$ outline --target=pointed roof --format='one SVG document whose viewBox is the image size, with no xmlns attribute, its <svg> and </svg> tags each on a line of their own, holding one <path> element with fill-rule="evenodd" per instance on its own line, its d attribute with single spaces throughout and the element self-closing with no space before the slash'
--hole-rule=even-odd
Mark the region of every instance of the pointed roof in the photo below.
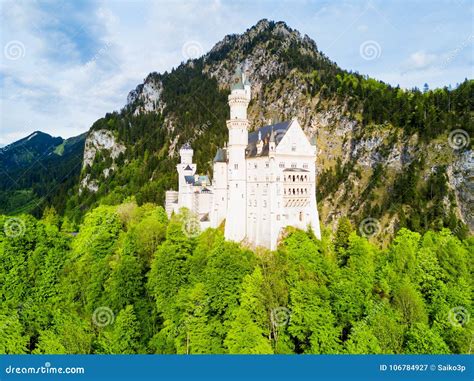
<svg viewBox="0 0 474 381">
<path fill-rule="evenodd" d="M 276 142 L 275 137 L 275 133 L 272 125 L 270 136 L 269 142 L 274 143 Z"/>
<path fill-rule="evenodd" d="M 248 138 L 248 144 L 246 150 L 246 157 L 267 156 L 269 151 L 269 143 L 272 138 L 276 145 L 278 145 L 285 135 L 291 124 L 293 120 L 282 122 L 271 125 L 264 126 L 255 131 L 249 133 Z M 264 143 L 264 145 L 261 152 L 257 154 L 257 145 L 258 141 L 260 135 Z"/>
<path fill-rule="evenodd" d="M 215 157 L 214 158 L 214 162 L 227 162 L 227 154 L 225 149 L 223 148 L 219 148 L 216 153 Z"/>
<path fill-rule="evenodd" d="M 240 65 L 237 65 L 235 72 L 232 78 L 231 90 L 241 89 L 242 90 L 244 89 L 244 85 L 242 81 L 242 76 L 243 78 L 242 71 Z"/>
<path fill-rule="evenodd" d="M 194 176 L 184 176 L 185 180 L 187 184 L 193 184 L 195 183 L 195 179 Z"/>
</svg>

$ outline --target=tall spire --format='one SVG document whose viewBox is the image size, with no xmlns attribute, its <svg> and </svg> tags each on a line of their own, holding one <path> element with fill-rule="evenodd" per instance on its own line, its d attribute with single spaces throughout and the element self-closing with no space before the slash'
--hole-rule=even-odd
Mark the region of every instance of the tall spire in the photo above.
<svg viewBox="0 0 474 381">
<path fill-rule="evenodd" d="M 269 142 L 275 143 L 275 135 L 274 130 L 272 125 L 271 131 L 270 138 Z"/>
<path fill-rule="evenodd" d="M 231 90 L 241 89 L 242 90 L 244 89 L 244 85 L 242 79 L 243 75 L 242 74 L 242 70 L 240 65 L 237 65 L 235 72 L 232 78 Z"/>
</svg>

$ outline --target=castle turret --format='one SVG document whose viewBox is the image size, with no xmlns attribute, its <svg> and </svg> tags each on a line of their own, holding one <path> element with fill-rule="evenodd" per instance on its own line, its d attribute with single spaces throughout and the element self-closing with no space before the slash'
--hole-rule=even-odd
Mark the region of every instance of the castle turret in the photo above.
<svg viewBox="0 0 474 381">
<path fill-rule="evenodd" d="M 196 172 L 196 164 L 193 163 L 193 150 L 189 143 L 185 143 L 181 148 L 179 152 L 180 154 L 181 162 L 177 166 L 178 177 L 179 185 L 179 195 L 178 202 L 181 207 L 185 207 L 193 211 L 193 195 L 192 188 L 194 180 L 194 176 Z"/>
<path fill-rule="evenodd" d="M 185 143 L 181 148 L 179 152 L 180 153 L 181 163 L 184 164 L 190 164 L 192 163 L 193 155 L 193 150 L 189 143 Z"/>
<path fill-rule="evenodd" d="M 227 174 L 227 148 L 219 148 L 215 156 L 213 166 L 213 189 L 214 193 L 211 217 L 211 227 L 218 227 L 226 217 L 227 213 Z"/>
<path fill-rule="evenodd" d="M 269 141 L 269 151 L 270 153 L 274 153 L 276 146 L 276 140 L 275 133 L 273 127 L 272 127 L 270 136 Z"/>
<path fill-rule="evenodd" d="M 241 70 L 238 66 L 232 80 L 231 89 L 231 93 L 228 98 L 230 110 L 230 118 L 227 122 L 227 126 L 229 131 L 229 141 L 227 149 L 228 169 L 228 200 L 227 217 L 225 229 L 225 237 L 230 240 L 236 241 L 240 241 L 245 238 L 246 230 L 246 211 L 247 203 L 246 198 L 247 194 L 246 185 L 246 170 L 245 151 L 248 144 L 248 134 L 249 122 L 247 118 L 247 108 L 251 97 L 250 90 L 250 84 L 248 83 L 247 92 L 244 83 L 245 78 Z"/>
</svg>

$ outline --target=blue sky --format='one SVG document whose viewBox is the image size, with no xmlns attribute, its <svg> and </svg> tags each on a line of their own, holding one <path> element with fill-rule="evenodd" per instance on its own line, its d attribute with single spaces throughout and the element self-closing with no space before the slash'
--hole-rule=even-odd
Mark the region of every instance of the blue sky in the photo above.
<svg viewBox="0 0 474 381">
<path fill-rule="evenodd" d="M 195 0 L 191 1 L 136 1 L 124 0 L 106 1 L 62 0 L 52 1 L 32 0 L 26 1 L 0 0 L 0 39 L 2 50 L 0 69 L 0 145 L 8 144 L 38 129 L 56 136 L 69 137 L 87 131 L 93 122 L 108 112 L 119 109 L 125 104 L 127 94 L 152 71 L 162 72 L 178 65 L 187 58 L 186 54 L 205 53 L 227 34 L 241 33 L 263 18 L 286 23 L 316 41 L 319 49 L 345 69 L 356 71 L 404 88 L 422 87 L 425 82 L 432 88 L 458 83 L 473 76 L 473 2 L 461 0 L 429 1 L 312 1 L 306 0 L 284 1 Z"/>
</svg>

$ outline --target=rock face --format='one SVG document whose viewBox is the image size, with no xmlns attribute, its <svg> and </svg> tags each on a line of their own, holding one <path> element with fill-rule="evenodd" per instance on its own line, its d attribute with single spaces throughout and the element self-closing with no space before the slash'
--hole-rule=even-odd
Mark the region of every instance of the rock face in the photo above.
<svg viewBox="0 0 474 381">
<path fill-rule="evenodd" d="M 347 215 L 355 222 L 372 215 L 374 208 L 388 208 L 390 195 L 394 190 L 397 178 L 403 177 L 411 163 L 421 161 L 425 163 L 417 170 L 424 182 L 441 167 L 445 168 L 450 190 L 456 197 L 446 197 L 446 210 L 454 209 L 456 214 L 472 228 L 472 151 L 461 153 L 452 151 L 445 136 L 428 142 L 420 139 L 416 133 L 406 134 L 404 130 L 387 122 L 370 126 L 362 124 L 361 104 L 354 106 L 350 98 L 336 89 L 338 81 L 346 74 L 318 50 L 315 42 L 282 22 L 274 23 L 263 19 L 243 34 L 227 36 L 202 57 L 179 66 L 173 78 L 173 72 L 162 74 L 152 73 L 127 96 L 126 114 L 139 118 L 157 114 L 163 119 L 159 127 L 152 126 L 150 134 L 161 128 L 165 136 L 163 146 L 155 147 L 155 153 L 159 160 L 177 160 L 177 148 L 185 139 L 193 142 L 204 133 L 216 147 L 225 141 L 225 116 L 221 117 L 218 110 L 211 108 L 212 115 L 222 126 L 213 131 L 215 121 L 190 117 L 200 113 L 190 109 L 205 108 L 199 98 L 191 105 L 181 106 L 187 99 L 199 97 L 199 91 L 187 93 L 183 81 L 206 79 L 205 85 L 214 86 L 226 97 L 235 67 L 240 64 L 249 76 L 253 95 L 248 112 L 252 130 L 265 124 L 286 120 L 297 117 L 305 132 L 316 139 L 318 149 L 317 166 L 319 188 L 328 188 L 328 183 L 338 183 L 322 193 L 318 201 L 321 221 L 334 228 L 340 216 Z M 91 131 L 87 139 L 83 167 L 92 166 L 99 151 L 112 159 L 112 165 L 102 166 L 98 172 L 105 179 L 116 169 L 115 161 L 126 149 L 108 129 Z M 385 211 L 376 216 L 386 231 L 392 232 L 397 229 L 398 214 Z M 86 188 L 95 193 L 98 189 L 98 179 L 83 173 L 80 189 Z M 383 168 L 380 178 L 374 179 L 375 169 Z M 136 128 L 129 118 L 127 122 L 130 129 Z M 148 178 L 160 178 L 154 171 Z M 148 154 L 153 155 L 153 147 L 148 147 Z M 201 70 L 196 79 L 195 68 Z M 199 155 L 202 146 L 194 149 Z M 171 92 L 176 98 L 167 98 Z M 215 152 L 205 159 L 211 160 Z M 186 131 L 182 124 L 188 124 Z M 215 136 L 221 137 L 217 143 Z"/>
<path fill-rule="evenodd" d="M 114 169 L 116 169 L 115 161 L 121 153 L 125 153 L 126 149 L 125 145 L 119 143 L 112 132 L 108 130 L 102 129 L 100 130 L 92 130 L 88 135 L 85 142 L 83 161 L 83 170 L 87 167 L 92 167 L 97 154 L 100 153 L 104 157 L 110 157 L 112 160 L 112 165 L 109 167 L 104 169 L 103 172 L 104 178 L 107 178 Z M 92 192 L 97 192 L 99 188 L 98 181 L 96 180 L 91 180 L 90 174 L 87 174 L 81 178 L 79 190 L 80 194 L 86 188 Z"/>
<path fill-rule="evenodd" d="M 452 164 L 448 166 L 447 172 L 450 186 L 454 191 L 459 209 L 460 215 L 464 223 L 468 225 L 471 231 L 474 230 L 474 154 L 472 150 L 467 150 L 457 155 L 455 160 Z"/>
<path fill-rule="evenodd" d="M 135 114 L 150 112 L 162 112 L 165 106 L 165 105 L 161 100 L 161 94 L 163 90 L 162 82 L 154 74 L 150 74 L 145 80 L 143 84 L 138 85 L 136 89 L 130 92 L 127 98 L 127 105 L 131 106 L 135 108 Z"/>
<path fill-rule="evenodd" d="M 107 130 L 96 130 L 98 131 L 93 131 L 87 136 L 85 144 L 85 148 L 83 162 L 83 167 L 90 166 L 92 165 L 94 158 L 96 154 L 99 150 L 103 150 L 108 151 L 111 158 L 115 160 L 119 155 L 121 153 L 125 152 L 126 147 L 118 142 L 116 140 L 112 132 Z"/>
</svg>

